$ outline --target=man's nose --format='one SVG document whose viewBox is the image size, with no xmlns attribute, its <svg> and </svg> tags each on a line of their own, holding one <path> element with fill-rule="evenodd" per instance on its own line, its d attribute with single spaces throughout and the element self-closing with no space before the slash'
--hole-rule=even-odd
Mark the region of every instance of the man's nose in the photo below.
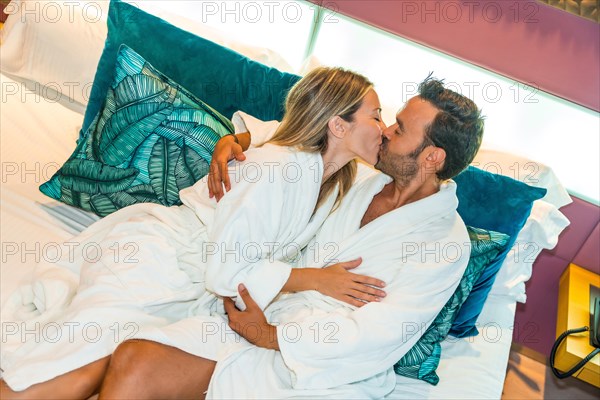
<svg viewBox="0 0 600 400">
<path fill-rule="evenodd" d="M 392 126 L 385 128 L 382 131 L 382 135 L 389 140 L 394 131 L 394 127 Z"/>
</svg>

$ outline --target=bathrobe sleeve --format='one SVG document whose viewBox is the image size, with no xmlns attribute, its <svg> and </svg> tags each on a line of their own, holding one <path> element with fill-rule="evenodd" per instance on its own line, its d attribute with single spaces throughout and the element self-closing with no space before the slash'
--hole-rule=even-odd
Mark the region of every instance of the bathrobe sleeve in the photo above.
<svg viewBox="0 0 600 400">
<path fill-rule="evenodd" d="M 234 297 L 238 295 L 238 284 L 244 283 L 261 309 L 265 308 L 281 290 L 291 274 L 291 266 L 274 258 L 274 249 L 291 239 L 285 235 L 287 224 L 301 224 L 296 207 L 315 207 L 307 193 L 316 192 L 314 187 L 306 188 L 306 182 L 288 183 L 282 169 L 291 158 L 284 154 L 256 149 L 246 162 L 233 165 L 237 170 L 232 188 L 217 205 L 214 219 L 208 231 L 208 239 L 203 252 L 207 266 L 205 278 L 207 289 L 221 296 Z M 246 309 L 239 295 L 235 301 L 239 309 Z"/>
<path fill-rule="evenodd" d="M 452 262 L 443 260 L 423 262 L 420 254 L 406 259 L 405 263 L 397 266 L 397 272 L 392 280 L 388 280 L 386 288 L 387 296 L 379 303 L 373 302 L 352 311 L 342 308 L 338 311 L 314 313 L 302 319 L 278 326 L 277 331 L 280 350 L 285 363 L 292 372 L 292 383 L 295 389 L 328 388 L 363 380 L 389 369 L 416 343 L 451 296 L 459 282 L 468 261 L 468 256 Z M 423 241 L 425 239 L 413 237 L 405 240 Z"/>
</svg>

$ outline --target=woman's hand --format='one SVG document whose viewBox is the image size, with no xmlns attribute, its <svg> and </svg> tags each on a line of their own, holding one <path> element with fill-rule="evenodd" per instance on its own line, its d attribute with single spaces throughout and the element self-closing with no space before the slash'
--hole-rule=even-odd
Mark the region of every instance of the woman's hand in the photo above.
<svg viewBox="0 0 600 400">
<path fill-rule="evenodd" d="M 338 263 L 319 270 L 319 275 L 316 281 L 316 290 L 323 294 L 355 306 L 360 307 L 370 302 L 377 302 L 387 295 L 383 290 L 376 289 L 385 287 L 385 283 L 378 279 L 367 276 L 356 274 L 349 271 L 361 265 L 362 259 L 359 259 L 347 262 Z"/>
<path fill-rule="evenodd" d="M 236 143 L 233 135 L 225 135 L 216 144 L 214 149 L 209 171 L 208 183 L 209 193 L 209 197 L 215 197 L 218 202 L 224 196 L 223 185 L 225 186 L 225 191 L 229 191 L 231 187 L 227 164 L 231 160 L 235 159 L 239 161 L 245 160 L 244 150 L 241 144 Z"/>
</svg>

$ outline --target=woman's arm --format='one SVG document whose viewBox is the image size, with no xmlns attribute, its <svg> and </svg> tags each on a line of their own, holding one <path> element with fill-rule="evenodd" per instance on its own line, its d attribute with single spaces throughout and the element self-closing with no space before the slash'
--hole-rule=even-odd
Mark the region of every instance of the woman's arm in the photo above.
<svg viewBox="0 0 600 400">
<path fill-rule="evenodd" d="M 350 262 L 335 264 L 325 268 L 311 268 L 293 269 L 288 280 L 282 288 L 282 292 L 296 292 L 308 290 L 316 290 L 323 294 L 345 302 L 354 306 L 359 307 L 371 301 L 378 301 L 385 296 L 385 292 L 376 288 L 383 288 L 385 283 L 377 279 L 348 272 L 359 265 L 360 261 L 355 260 Z M 228 192 L 231 188 L 227 165 L 228 161 L 235 159 L 242 162 L 245 158 L 243 151 L 247 150 L 251 143 L 251 135 L 248 131 L 235 135 L 239 141 L 234 140 L 233 135 L 224 136 L 217 142 L 213 155 L 208 182 L 210 197 L 214 196 L 218 202 L 224 195 L 223 184 Z"/>
<path fill-rule="evenodd" d="M 282 292 L 296 292 L 308 290 L 315 290 L 325 295 L 358 307 L 373 301 L 377 302 L 387 295 L 384 291 L 379 289 L 385 287 L 385 283 L 378 279 L 353 273 L 348 271 L 359 266 L 362 261 L 361 259 L 339 263 L 323 268 L 294 268 L 282 289 Z"/>
<path fill-rule="evenodd" d="M 206 285 L 208 289 L 222 296 L 236 296 L 238 283 L 244 283 L 254 294 L 256 302 L 263 310 L 278 293 L 292 291 L 316 290 L 323 294 L 359 307 L 368 302 L 377 301 L 386 294 L 378 288 L 385 286 L 380 280 L 356 274 L 349 271 L 359 265 L 360 261 L 341 263 L 322 268 L 293 268 L 287 263 L 273 258 L 273 250 L 282 246 L 280 233 L 284 226 L 299 223 L 297 214 L 290 210 L 290 199 L 306 196 L 306 184 L 315 185 L 309 179 L 304 184 L 287 182 L 283 173 L 286 162 L 281 156 L 289 157 L 288 153 L 274 154 L 261 152 L 259 158 L 255 157 L 249 165 L 255 167 L 263 165 L 262 172 L 255 177 L 244 177 L 244 171 L 253 169 L 244 167 L 248 162 L 242 163 L 235 187 L 217 206 L 205 250 L 206 262 Z M 299 202 L 298 206 L 305 207 L 306 199 Z M 269 169 L 274 163 L 278 168 Z"/>
<path fill-rule="evenodd" d="M 287 196 L 299 196 L 288 191 L 296 189 L 286 184 L 278 170 L 270 175 L 264 166 L 267 156 L 263 154 L 238 165 L 240 172 L 232 189 L 217 205 L 212 223 L 209 229 L 204 253 L 206 266 L 205 276 L 207 289 L 219 295 L 229 297 L 237 296 L 237 285 L 243 283 L 256 294 L 255 301 L 263 310 L 279 292 L 289 277 L 291 266 L 275 258 L 273 252 L 281 239 L 279 233 L 285 221 L 294 221 L 294 215 L 287 212 L 285 206 Z M 255 177 L 245 175 L 255 170 Z M 240 298 L 237 305 L 243 308 Z M 244 168 L 249 164 L 253 168 Z"/>
</svg>

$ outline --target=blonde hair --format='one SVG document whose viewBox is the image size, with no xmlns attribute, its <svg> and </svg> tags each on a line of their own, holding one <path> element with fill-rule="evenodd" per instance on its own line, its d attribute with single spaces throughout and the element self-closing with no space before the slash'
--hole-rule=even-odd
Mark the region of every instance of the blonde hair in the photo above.
<svg viewBox="0 0 600 400">
<path fill-rule="evenodd" d="M 340 68 L 319 67 L 310 72 L 292 87 L 287 97 L 285 107 L 285 114 L 281 123 L 270 142 L 278 145 L 295 147 L 302 151 L 324 153 L 328 147 L 328 122 L 332 117 L 339 116 L 348 122 L 354 122 L 354 114 L 361 106 L 364 98 L 374 86 L 365 76 Z M 320 206 L 338 184 L 339 190 L 334 207 L 337 208 L 353 183 L 356 173 L 356 161 L 352 160 L 333 174 L 322 184 L 317 203 L 316 208 Z"/>
</svg>

